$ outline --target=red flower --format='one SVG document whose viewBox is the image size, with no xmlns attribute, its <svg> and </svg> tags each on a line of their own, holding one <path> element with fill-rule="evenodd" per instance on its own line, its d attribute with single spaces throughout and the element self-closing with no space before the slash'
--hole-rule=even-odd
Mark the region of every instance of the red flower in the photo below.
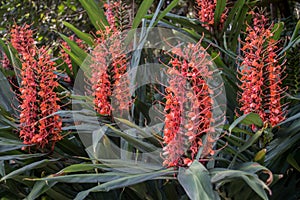
<svg viewBox="0 0 300 200">
<path fill-rule="evenodd" d="M 212 120 L 212 108 L 213 102 L 211 96 L 213 93 L 207 85 L 207 80 L 212 79 L 212 72 L 209 68 L 212 63 L 207 56 L 204 49 L 200 46 L 200 42 L 194 45 L 190 44 L 182 50 L 181 48 L 173 48 L 172 53 L 179 57 L 171 59 L 170 64 L 171 66 L 168 71 L 169 76 L 169 85 L 166 90 L 165 100 L 166 98 L 165 113 L 166 111 L 164 134 L 164 141 L 165 145 L 163 154 L 165 159 L 164 163 L 162 163 L 168 167 L 179 166 L 187 166 L 193 161 L 198 153 L 199 148 L 204 145 L 204 150 L 201 156 L 201 158 L 208 156 L 212 151 L 213 141 L 211 136 L 209 134 L 214 130 L 210 127 Z M 207 140 L 207 143 L 203 144 L 202 137 L 206 133 L 211 140 Z"/>
<path fill-rule="evenodd" d="M 34 43 L 33 34 L 32 30 L 28 29 L 31 27 L 29 25 L 25 24 L 22 26 L 20 26 L 14 25 L 10 32 L 11 38 L 11 43 L 13 47 L 17 50 L 20 55 L 23 55 L 23 51 L 25 53 L 31 53 L 31 49 L 35 48 L 34 47 Z"/>
<path fill-rule="evenodd" d="M 196 0 L 197 5 L 197 9 L 198 13 L 197 14 L 199 18 L 199 21 L 203 23 L 203 26 L 207 28 L 208 30 L 213 26 L 215 22 L 214 13 L 216 8 L 217 0 Z M 224 23 L 227 16 L 226 13 L 228 11 L 224 10 L 226 11 L 222 13 L 219 24 L 220 24 L 220 28 L 222 28 L 223 24 Z"/>
<path fill-rule="evenodd" d="M 109 2 L 104 4 L 105 12 L 106 17 L 110 28 L 113 32 L 127 30 L 125 29 L 129 28 L 130 18 L 129 20 L 128 11 L 131 9 L 121 0 L 117 1 L 115 0 L 106 1 Z"/>
<path fill-rule="evenodd" d="M 11 35 L 13 44 L 21 56 L 22 66 L 20 74 L 22 81 L 19 89 L 21 94 L 20 97 L 21 104 L 20 105 L 21 110 L 20 117 L 20 136 L 23 140 L 24 144 L 35 144 L 39 147 L 44 148 L 46 145 L 51 143 L 53 148 L 56 142 L 62 138 L 60 134 L 62 125 L 61 118 L 57 115 L 52 115 L 60 109 L 58 102 L 59 100 L 54 90 L 58 85 L 55 74 L 56 68 L 53 61 L 52 63 L 50 56 L 45 48 L 38 49 L 34 46 L 32 38 L 29 38 L 30 35 L 21 35 L 26 33 L 28 34 L 32 33 L 28 28 L 30 27 L 26 25 L 23 27 L 15 26 L 15 29 L 10 32 L 15 33 Z M 28 45 L 30 46 L 20 46 L 20 44 Z M 16 32 L 20 30 L 23 30 L 18 34 Z M 21 38 L 21 42 L 17 40 Z"/>
<path fill-rule="evenodd" d="M 94 108 L 100 115 L 111 115 L 112 109 L 117 109 L 122 112 L 128 109 L 131 103 L 131 96 L 128 90 L 129 84 L 127 79 L 121 79 L 125 76 L 128 66 L 128 60 L 127 56 L 124 52 L 125 50 L 122 43 L 123 41 L 121 31 L 124 28 L 123 23 L 124 17 L 117 13 L 125 8 L 120 2 L 113 2 L 109 4 L 105 4 L 106 12 L 106 17 L 110 25 L 111 26 L 106 26 L 104 30 L 99 30 L 95 33 L 99 36 L 96 41 L 97 47 L 93 50 L 92 55 L 91 74 L 92 94 L 94 97 Z M 117 105 L 111 106 L 111 102 L 112 94 L 116 101 Z"/>
<path fill-rule="evenodd" d="M 273 126 L 284 120 L 283 114 L 280 101 L 281 95 L 284 91 L 281 87 L 281 80 L 280 76 L 282 69 L 280 65 L 278 64 L 276 50 L 277 48 L 276 43 L 272 38 L 272 34 L 271 32 L 272 26 L 267 27 L 268 20 L 263 14 L 251 12 L 254 16 L 253 21 L 253 27 L 248 25 L 246 30 L 247 36 L 242 48 L 243 54 L 243 61 L 241 65 L 240 73 L 241 77 L 239 78 L 241 82 L 239 86 L 242 92 L 239 101 L 241 105 L 240 110 L 245 114 L 252 112 L 259 114 L 264 122 L 268 122 Z"/>
</svg>

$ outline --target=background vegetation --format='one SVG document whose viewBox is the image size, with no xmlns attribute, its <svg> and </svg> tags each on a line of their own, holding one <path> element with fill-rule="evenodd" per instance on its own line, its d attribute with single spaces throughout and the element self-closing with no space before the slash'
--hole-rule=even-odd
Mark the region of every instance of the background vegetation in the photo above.
<svg viewBox="0 0 300 200">
<path fill-rule="evenodd" d="M 218 0 L 215 13 L 216 20 L 214 25 L 207 27 L 197 16 L 196 1 L 175 0 L 171 1 L 156 0 L 124 1 L 127 9 L 124 14 L 132 28 L 143 28 L 146 33 L 151 26 L 165 27 L 179 31 L 197 41 L 205 34 L 200 44 L 207 48 L 207 52 L 214 58 L 213 62 L 221 70 L 227 95 L 226 124 L 222 127 L 221 138 L 215 142 L 212 150 L 216 153 L 209 156 L 204 163 L 196 159 L 189 165 L 170 167 L 144 162 L 133 163 L 132 158 L 114 159 L 104 162 L 101 144 L 105 143 L 107 148 L 117 144 L 119 148 L 124 149 L 136 155 L 140 152 L 148 152 L 154 148 L 162 148 L 164 132 L 149 133 L 142 122 L 150 118 L 147 114 L 152 104 L 159 93 L 149 85 L 139 88 L 135 94 L 133 121 L 121 120 L 133 133 L 149 136 L 149 140 L 140 140 L 116 128 L 113 121 L 107 116 L 98 115 L 96 120 L 101 121 L 101 128 L 95 121 L 91 106 L 84 110 L 75 111 L 72 106 L 72 101 L 79 104 L 89 102 L 86 96 L 74 95 L 74 83 L 86 57 L 92 53 L 100 36 L 95 33 L 104 28 L 100 25 L 108 25 L 103 1 L 86 0 L 44 1 L 1 1 L 0 10 L 2 19 L 0 23 L 2 55 L 4 60 L 6 56 L 12 68 L 1 67 L 0 82 L 0 199 L 156 199 L 282 199 L 295 200 L 300 198 L 300 148 L 300 72 L 299 68 L 300 54 L 299 50 L 300 34 L 300 5 L 295 1 L 262 1 L 246 0 L 228 1 Z M 42 149 L 33 144 L 25 145 L 19 136 L 20 126 L 19 100 L 21 83 L 19 71 L 24 61 L 20 53 L 12 44 L 10 31 L 15 23 L 21 26 L 26 23 L 30 25 L 37 48 L 48 47 L 52 60 L 57 68 L 55 72 L 59 79 L 59 86 L 54 89 L 60 101 L 61 109 L 54 113 L 62 118 L 62 139 L 56 142 L 55 147 L 48 146 Z M 282 108 L 286 114 L 286 119 L 275 126 L 270 126 L 255 112 L 244 115 L 236 112 L 240 106 L 238 100 L 241 91 L 238 72 L 244 55 L 241 49 L 245 42 L 247 25 L 252 25 L 250 10 L 257 12 L 261 7 L 273 26 L 272 32 L 279 48 L 277 52 L 278 58 L 284 65 L 282 89 L 288 86 L 281 100 Z M 134 64 L 155 62 L 161 64 L 162 57 L 158 57 L 154 52 L 131 52 L 139 58 L 130 60 Z M 94 151 L 87 150 L 80 137 L 82 133 L 106 135 L 99 141 L 93 137 L 92 144 Z M 85 122 L 78 132 L 74 113 Z M 225 8 L 229 8 L 224 23 L 219 21 Z M 68 39 L 74 34 L 74 39 Z M 128 168 L 135 170 L 128 172 Z"/>
</svg>

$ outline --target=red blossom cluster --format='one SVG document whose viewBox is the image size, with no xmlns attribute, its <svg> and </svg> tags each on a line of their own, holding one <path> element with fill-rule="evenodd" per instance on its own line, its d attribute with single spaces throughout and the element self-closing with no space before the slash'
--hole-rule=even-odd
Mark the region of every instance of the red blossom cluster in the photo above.
<svg viewBox="0 0 300 200">
<path fill-rule="evenodd" d="M 117 10 L 122 10 L 121 2 L 113 2 L 109 4 L 105 4 L 106 12 L 106 17 L 110 26 L 106 26 L 104 30 L 97 31 L 96 34 L 99 36 L 96 41 L 97 46 L 92 53 L 91 75 L 92 93 L 94 97 L 94 108 L 100 115 L 111 115 L 114 106 L 118 107 L 119 111 L 127 110 L 129 105 L 131 104 L 131 98 L 127 88 L 129 84 L 127 81 L 128 79 L 123 80 L 122 78 L 126 73 L 128 66 L 128 60 L 127 56 L 124 52 L 125 50 L 122 46 L 123 39 L 122 38 L 122 29 L 120 21 L 117 14 L 115 14 Z M 116 102 L 118 105 L 111 106 L 111 101 L 112 91 Z"/>
<path fill-rule="evenodd" d="M 215 21 L 214 13 L 216 8 L 217 0 L 196 0 L 197 8 L 196 6 L 198 13 L 197 11 L 198 18 L 199 16 L 199 21 L 203 23 L 203 26 L 207 28 L 208 30 L 214 25 Z M 225 12 L 223 12 L 220 18 L 220 21 L 218 22 L 220 26 L 221 29 L 226 19 L 227 15 L 225 9 Z"/>
<path fill-rule="evenodd" d="M 245 114 L 252 112 L 259 114 L 264 122 L 268 122 L 273 126 L 284 120 L 284 113 L 280 101 L 282 94 L 286 89 L 281 88 L 281 74 L 283 70 L 282 66 L 278 63 L 276 49 L 277 51 L 276 41 L 271 37 L 273 36 L 271 30 L 272 26 L 267 27 L 268 20 L 263 14 L 251 12 L 254 17 L 253 20 L 253 27 L 249 25 L 246 30 L 247 35 L 243 44 L 242 50 L 243 52 L 243 59 L 239 73 L 241 75 L 239 79 L 241 81 L 240 88 L 242 92 L 239 101 L 241 105 L 240 110 Z"/>
<path fill-rule="evenodd" d="M 58 104 L 59 99 L 54 90 L 58 85 L 57 76 L 54 72 L 56 71 L 55 63 L 51 59 L 46 48 L 43 47 L 39 49 L 35 46 L 30 26 L 26 25 L 22 27 L 15 25 L 11 31 L 11 42 L 20 55 L 20 59 L 22 63 L 22 69 L 21 67 L 20 77 L 22 81 L 19 89 L 20 91 L 21 110 L 20 117 L 20 136 L 23 140 L 24 144 L 35 144 L 39 147 L 44 148 L 47 144 L 52 144 L 52 149 L 57 141 L 63 137 L 60 135 L 62 123 L 60 116 L 52 114 L 56 112 L 61 108 Z"/>
<path fill-rule="evenodd" d="M 178 57 L 172 58 L 170 62 L 171 67 L 169 69 L 167 73 L 170 75 L 169 80 L 169 85 L 166 89 L 166 93 L 165 97 L 166 101 L 165 111 L 166 115 L 165 119 L 164 138 L 165 147 L 163 148 L 164 152 L 164 165 L 168 167 L 179 166 L 188 166 L 196 157 L 200 147 L 204 147 L 200 159 L 213 154 L 212 145 L 214 141 L 210 135 L 214 130 L 211 126 L 211 122 L 213 122 L 212 115 L 213 100 L 211 96 L 214 92 L 207 86 L 207 80 L 211 79 L 213 72 L 210 68 L 212 64 L 207 55 L 204 48 L 200 46 L 200 42 L 196 44 L 190 44 L 182 49 L 180 48 L 173 48 L 172 53 Z M 203 135 L 207 135 L 207 139 L 206 143 L 203 143 L 202 138 Z"/>
<path fill-rule="evenodd" d="M 128 11 L 129 9 L 127 5 L 121 0 L 117 1 L 115 0 L 111 0 L 104 4 L 105 12 L 106 17 L 110 28 L 113 32 L 126 30 L 129 26 L 130 20 L 129 21 Z"/>
</svg>

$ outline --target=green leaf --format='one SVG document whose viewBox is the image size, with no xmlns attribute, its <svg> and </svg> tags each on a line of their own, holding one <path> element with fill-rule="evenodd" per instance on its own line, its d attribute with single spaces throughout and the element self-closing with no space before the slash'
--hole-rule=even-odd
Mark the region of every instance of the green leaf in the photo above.
<svg viewBox="0 0 300 200">
<path fill-rule="evenodd" d="M 84 61 L 84 59 L 80 58 L 72 52 L 66 48 L 62 46 L 62 47 L 64 50 L 71 58 L 77 65 L 81 67 L 84 66 L 86 65 L 82 65 Z M 85 70 L 84 68 L 83 70 Z"/>
<path fill-rule="evenodd" d="M 230 31 L 228 34 L 228 39 L 229 37 L 228 43 L 230 43 L 230 49 L 235 52 L 237 48 L 237 44 L 238 44 L 239 40 L 238 38 L 242 31 L 242 29 L 245 25 L 245 21 L 247 20 L 247 15 L 249 8 L 248 6 L 243 6 L 239 13 L 239 14 L 235 19 L 233 23 Z"/>
<path fill-rule="evenodd" d="M 300 171 L 300 167 L 296 160 L 295 161 L 294 155 L 290 153 L 287 158 L 288 163 L 292 166 L 297 170 L 298 170 L 299 173 Z"/>
<path fill-rule="evenodd" d="M 20 149 L 23 147 L 28 146 L 19 141 L 4 139 L 5 138 L 0 138 L 0 153 L 13 150 Z"/>
<path fill-rule="evenodd" d="M 67 27 L 71 29 L 77 36 L 87 44 L 90 46 L 94 46 L 94 39 L 90 34 L 86 33 L 85 33 L 81 31 L 71 24 L 67 22 L 64 21 L 63 24 Z"/>
<path fill-rule="evenodd" d="M 50 162 L 56 161 L 59 159 L 53 159 L 51 160 L 46 159 L 36 162 L 30 164 L 13 171 L 0 179 L 0 183 L 2 181 L 16 177 L 18 175 L 28 171 L 33 170 L 31 169 L 41 168 L 45 166 Z"/>
<path fill-rule="evenodd" d="M 239 14 L 245 3 L 245 0 L 237 0 L 239 1 L 235 2 L 233 8 L 230 9 L 230 12 L 224 24 L 223 32 L 227 30 L 228 26 L 232 23 L 233 19 L 236 20 L 238 19 Z"/>
<path fill-rule="evenodd" d="M 272 141 L 271 142 L 268 146 L 268 151 L 266 156 L 266 160 L 267 166 L 272 167 L 274 166 L 277 161 L 279 163 L 277 163 L 281 168 L 286 159 L 286 158 L 290 152 L 294 151 L 292 150 L 298 148 L 300 139 L 300 134 L 298 134 L 300 130 L 300 120 L 295 120 L 288 128 L 284 128 L 280 129 L 279 130 L 277 134 L 279 137 Z"/>
<path fill-rule="evenodd" d="M 5 171 L 5 165 L 3 160 L 0 160 L 0 174 L 2 177 L 5 176 L 6 172 Z"/>
<path fill-rule="evenodd" d="M 260 137 L 262 134 L 264 130 L 262 129 L 260 130 L 258 130 L 253 136 L 249 138 L 243 146 L 239 148 L 239 153 L 243 152 L 244 151 L 248 148 L 252 146 Z"/>
<path fill-rule="evenodd" d="M 230 125 L 229 129 L 228 129 L 231 134 L 232 131 L 238 124 L 251 125 L 253 124 L 258 126 L 261 127 L 263 126 L 263 122 L 258 114 L 254 113 L 247 113 L 249 114 L 244 114 L 244 115 L 238 118 Z"/>
<path fill-rule="evenodd" d="M 166 19 L 170 19 L 171 20 L 175 23 L 179 23 L 180 24 L 184 27 L 185 27 L 193 29 L 198 32 L 201 33 L 203 32 L 206 36 L 210 36 L 210 32 L 203 27 L 201 25 L 199 21 L 200 20 L 193 19 L 187 18 L 189 17 L 180 16 L 175 14 L 169 13 L 168 12 L 165 16 Z"/>
<path fill-rule="evenodd" d="M 253 134 L 253 133 L 249 131 L 238 127 L 233 127 L 235 128 L 231 129 L 231 133 L 242 133 L 252 136 Z M 229 124 L 225 124 L 227 125 L 223 125 L 223 128 L 226 130 L 228 130 L 230 126 Z"/>
<path fill-rule="evenodd" d="M 149 9 L 153 4 L 153 0 L 146 0 L 146 1 L 144 0 L 140 6 L 134 19 L 132 25 L 132 29 L 136 29 L 138 27 L 142 20 L 144 18 L 147 13 Z"/>
<path fill-rule="evenodd" d="M 142 136 L 140 137 L 142 137 L 149 140 L 151 143 L 157 146 L 161 146 L 161 144 L 159 140 L 153 137 L 155 136 L 152 135 L 148 132 L 146 132 L 147 128 L 142 128 L 138 126 L 134 123 L 127 120 L 126 119 L 118 118 L 115 117 L 114 119 L 117 121 L 119 121 L 124 124 L 128 126 L 129 127 L 133 128 L 137 133 L 138 134 Z"/>
<path fill-rule="evenodd" d="M 275 40 L 278 40 L 279 39 L 281 34 L 284 27 L 284 23 L 282 22 L 278 22 L 280 23 L 276 23 L 273 28 L 272 30 L 273 36 L 271 37 Z"/>
<path fill-rule="evenodd" d="M 155 26 L 160 20 L 164 18 L 165 15 L 166 17 L 166 14 L 170 12 L 174 7 L 178 5 L 179 0 L 173 0 L 167 7 L 167 8 L 160 13 L 157 18 L 153 26 Z"/>
<path fill-rule="evenodd" d="M 291 37 L 290 42 L 294 41 L 299 35 L 300 25 L 300 19 L 297 23 L 293 33 Z"/>
<path fill-rule="evenodd" d="M 10 53 L 8 49 L 8 45 L 5 44 L 1 38 L 0 40 L 0 46 L 3 48 L 0 50 L 4 50 L 3 51 L 6 55 L 11 62 L 11 60 Z"/>
<path fill-rule="evenodd" d="M 216 8 L 214 14 L 214 24 L 217 25 L 219 24 L 221 17 L 222 14 L 225 8 L 226 4 L 226 0 L 217 0 Z"/>
<path fill-rule="evenodd" d="M 151 172 L 160 170 L 164 167 L 162 167 L 162 162 L 156 163 L 150 162 L 152 163 L 146 163 L 143 161 L 133 160 L 129 159 L 125 160 L 121 159 L 101 159 L 101 162 L 113 169 L 119 171 L 125 171 L 128 173 L 136 174 L 139 173 Z"/>
<path fill-rule="evenodd" d="M 55 182 L 51 182 L 37 181 L 34 185 L 30 193 L 29 194 L 26 198 L 26 199 L 31 200 L 38 198 L 39 196 L 47 191 L 51 188 L 57 183 Z"/>
<path fill-rule="evenodd" d="M 31 158 L 40 157 L 46 155 L 44 154 L 36 153 L 38 154 L 21 154 L 17 155 L 19 154 L 8 155 L 0 156 L 0 160 L 25 160 Z"/>
<path fill-rule="evenodd" d="M 215 199 L 219 199 L 218 195 L 213 191 L 212 184 L 210 178 L 209 173 L 205 167 L 200 163 L 198 161 L 194 161 L 188 169 L 181 167 L 179 168 L 178 179 L 179 182 L 186 192 L 190 199 L 195 200 L 204 200 Z"/>
<path fill-rule="evenodd" d="M 300 35 L 298 36 L 293 40 L 290 40 L 290 41 L 287 46 L 283 49 L 281 51 L 278 55 L 279 57 L 282 53 L 283 54 L 291 48 L 298 44 L 300 41 Z"/>
<path fill-rule="evenodd" d="M 82 60 L 84 60 L 87 56 L 88 54 L 77 45 L 76 42 L 72 41 L 71 39 L 66 36 L 62 34 L 58 34 L 64 39 L 62 40 L 65 40 L 71 49 L 71 52 L 74 52 L 75 55 Z"/>
<path fill-rule="evenodd" d="M 300 118 L 300 113 L 296 114 L 286 119 L 282 122 L 275 126 L 280 126 L 284 124 L 295 120 L 299 118 Z"/>
<path fill-rule="evenodd" d="M 129 174 L 124 173 L 108 172 L 104 173 L 95 174 L 75 174 L 62 176 L 52 175 L 49 176 L 44 178 L 34 179 L 28 179 L 30 180 L 49 181 L 61 182 L 68 183 L 91 183 L 106 182 L 121 178 L 128 175 Z"/>
<path fill-rule="evenodd" d="M 240 180 L 244 180 L 245 183 L 264 200 L 268 200 L 268 197 L 264 189 L 267 189 L 271 195 L 271 192 L 267 185 L 262 181 L 258 178 L 258 176 L 254 173 L 245 172 L 240 170 L 231 170 L 220 168 L 216 168 L 209 171 L 212 175 L 211 179 L 212 183 L 216 184 L 218 188 L 225 184 L 232 183 L 233 183 Z"/>
<path fill-rule="evenodd" d="M 131 144 L 135 146 L 137 148 L 143 151 L 144 152 L 152 152 L 154 153 L 157 149 L 158 148 L 153 145 L 142 141 L 142 140 L 135 137 L 133 137 L 121 131 L 120 131 L 112 126 L 107 124 L 106 126 L 110 128 L 115 134 L 123 138 Z"/>
<path fill-rule="evenodd" d="M 76 172 L 84 171 L 88 171 L 98 168 L 104 168 L 108 167 L 106 165 L 98 164 L 76 164 L 69 166 L 63 169 L 59 172 L 57 174 L 69 173 Z"/>
<path fill-rule="evenodd" d="M 21 85 L 20 71 L 22 67 L 22 65 L 20 61 L 17 57 L 17 53 L 16 51 L 12 46 L 8 45 L 8 49 L 10 56 L 11 60 L 10 60 L 12 65 L 13 65 L 16 76 L 19 86 Z"/>
<path fill-rule="evenodd" d="M 106 18 L 104 11 L 99 6 L 101 5 L 97 5 L 94 0 L 79 0 L 79 1 L 84 8 L 86 10 L 90 20 L 91 20 L 91 22 L 97 30 L 103 30 L 106 28 L 104 27 L 109 25 Z"/>
<path fill-rule="evenodd" d="M 107 182 L 89 189 L 81 192 L 77 194 L 75 200 L 82 200 L 89 195 L 90 192 L 109 191 L 115 189 L 125 187 L 150 180 L 166 175 L 169 175 L 174 173 L 175 172 L 169 169 L 165 170 L 143 174 L 133 175 L 128 175 L 124 177 L 111 181 Z"/>
<path fill-rule="evenodd" d="M 0 109 L 4 108 L 7 112 L 17 114 L 15 108 L 18 108 L 18 102 L 16 96 L 12 91 L 12 89 L 8 81 L 1 71 L 0 72 L 0 83 L 1 87 L 0 94 L 0 103 L 1 107 Z"/>
</svg>

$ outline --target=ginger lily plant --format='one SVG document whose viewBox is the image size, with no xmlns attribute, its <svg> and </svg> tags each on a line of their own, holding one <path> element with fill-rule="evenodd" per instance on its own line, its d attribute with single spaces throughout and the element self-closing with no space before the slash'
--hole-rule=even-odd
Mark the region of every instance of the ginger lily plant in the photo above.
<svg viewBox="0 0 300 200">
<path fill-rule="evenodd" d="M 0 41 L 4 54 L 1 77 L 0 106 L 0 196 L 6 199 L 154 199 L 282 199 L 281 196 L 299 198 L 299 148 L 300 137 L 299 116 L 299 90 L 289 94 L 285 77 L 292 67 L 285 57 L 300 42 L 299 21 L 288 40 L 284 42 L 284 23 L 273 23 L 269 15 L 261 13 L 258 2 L 239 0 L 233 3 L 222 0 L 194 1 L 194 19 L 169 12 L 182 2 L 178 0 L 167 3 L 161 0 L 153 11 L 153 0 L 143 0 L 137 11 L 122 1 L 113 0 L 102 2 L 79 0 L 88 15 L 94 30 L 83 31 L 67 22 L 63 23 L 77 35 L 69 37 L 60 32 L 63 41 L 60 52 L 50 51 L 51 47 L 40 47 L 34 36 L 34 25 L 15 25 L 11 30 L 9 38 Z M 138 65 L 152 66 L 150 62 L 162 67 L 156 78 L 164 77 L 166 81 L 160 84 L 147 83 L 135 89 L 135 79 L 127 78 Z M 168 44 L 163 48 L 153 50 L 145 38 L 159 36 L 151 33 L 152 27 L 169 28 L 171 40 L 180 35 L 189 38 L 189 43 L 171 45 L 165 33 L 159 43 Z M 223 82 L 212 87 L 211 81 L 216 73 L 222 77 Z M 16 76 L 18 85 L 6 79 L 9 73 Z M 224 112 L 214 112 L 216 108 L 228 106 Z M 223 86 L 226 91 L 226 100 L 219 91 Z M 86 92 L 78 94 L 76 84 Z M 113 116 L 118 110 L 124 118 Z M 136 28 L 141 28 L 140 34 L 135 35 Z M 161 113 L 151 119 L 152 112 Z M 125 31 L 127 37 L 120 37 Z M 294 103 L 289 105 L 290 97 Z M 127 50 L 123 44 L 129 44 Z M 150 125 L 159 120 L 155 126 Z"/>
</svg>

